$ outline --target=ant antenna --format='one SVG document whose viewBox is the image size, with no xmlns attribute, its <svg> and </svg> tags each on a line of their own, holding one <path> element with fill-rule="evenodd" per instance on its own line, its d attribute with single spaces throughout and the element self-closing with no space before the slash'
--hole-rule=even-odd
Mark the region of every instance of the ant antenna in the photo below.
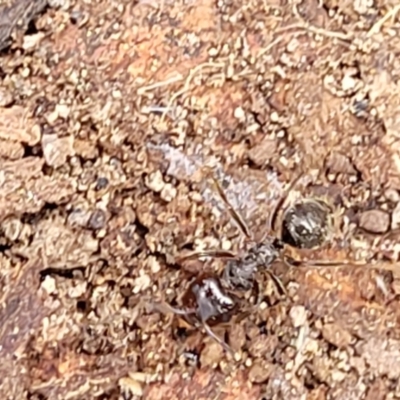
<svg viewBox="0 0 400 400">
<path fill-rule="evenodd" d="M 203 169 L 213 182 L 213 184 L 227 209 L 231 216 L 238 225 L 242 233 L 249 239 L 253 238 L 252 234 L 248 226 L 241 215 L 239 213 L 232 205 L 228 199 L 226 195 L 224 190 L 217 179 L 215 177 L 210 167 L 205 166 Z"/>
<path fill-rule="evenodd" d="M 204 250 L 196 251 L 188 252 L 188 253 L 178 257 L 175 262 L 179 264 L 184 261 L 192 260 L 197 258 L 204 257 L 222 258 L 229 259 L 236 259 L 237 257 L 235 254 L 229 251 L 221 250 L 210 249 L 206 249 Z"/>
</svg>

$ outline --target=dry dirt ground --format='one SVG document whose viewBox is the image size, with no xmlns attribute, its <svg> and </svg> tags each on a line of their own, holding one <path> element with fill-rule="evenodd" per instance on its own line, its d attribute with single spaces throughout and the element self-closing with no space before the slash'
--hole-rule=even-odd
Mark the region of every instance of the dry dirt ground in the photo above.
<svg viewBox="0 0 400 400">
<path fill-rule="evenodd" d="M 398 273 L 400 210 L 400 86 L 400 7 L 396 1 L 370 0 L 247 0 L 2 0 L 0 4 L 0 297 L 0 391 L 2 399 L 189 399 L 193 400 L 330 399 L 400 399 L 400 306 Z M 228 324 L 214 329 L 235 351 L 233 358 L 201 330 L 193 329 L 174 316 L 156 312 L 148 305 L 154 300 L 178 304 L 190 281 L 187 269 L 173 261 L 188 250 L 218 248 L 240 250 L 243 239 L 203 168 L 209 165 L 256 237 L 261 237 L 272 209 L 295 174 L 302 171 L 303 177 L 289 195 L 289 202 L 304 196 L 320 197 L 333 204 L 335 219 L 330 241 L 311 251 L 289 249 L 296 258 L 344 262 L 341 268 L 288 267 L 277 261 L 272 268 L 288 291 L 279 295 L 264 274 L 258 277 L 262 304 Z M 220 270 L 223 260 L 203 259 L 190 265 L 192 275 L 203 269 Z"/>
</svg>

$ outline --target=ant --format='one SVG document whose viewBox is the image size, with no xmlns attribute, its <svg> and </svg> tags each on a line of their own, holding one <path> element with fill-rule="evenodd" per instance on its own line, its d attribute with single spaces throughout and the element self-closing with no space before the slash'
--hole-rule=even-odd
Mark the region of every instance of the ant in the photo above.
<svg viewBox="0 0 400 400">
<path fill-rule="evenodd" d="M 304 174 L 298 174 L 289 184 L 283 195 L 274 208 L 267 224 L 266 232 L 260 240 L 256 242 L 246 223 L 237 210 L 230 203 L 223 189 L 211 171 L 207 169 L 207 174 L 211 179 L 218 193 L 229 213 L 246 239 L 244 251 L 238 254 L 222 250 L 209 250 L 195 251 L 176 260 L 177 265 L 189 259 L 204 257 L 224 258 L 228 260 L 221 276 L 212 273 L 202 274 L 193 280 L 182 299 L 184 308 L 180 309 L 166 304 L 153 304 L 159 312 L 170 312 L 183 317 L 193 325 L 199 324 L 205 329 L 206 333 L 221 345 L 225 350 L 233 355 L 233 351 L 223 339 L 219 337 L 212 331 L 211 326 L 222 321 L 227 322 L 238 307 L 240 301 L 233 291 L 247 291 L 254 288 L 256 284 L 256 275 L 261 271 L 268 274 L 281 293 L 286 293 L 281 280 L 269 269 L 276 260 L 281 259 L 288 267 L 304 264 L 311 266 L 341 266 L 347 263 L 341 262 L 295 261 L 284 252 L 286 243 L 293 247 L 311 249 L 320 245 L 326 240 L 331 227 L 330 214 L 330 208 L 324 201 L 306 198 L 296 203 L 284 211 L 281 221 L 281 233 L 276 227 L 279 211 L 284 208 L 289 193 Z"/>
</svg>

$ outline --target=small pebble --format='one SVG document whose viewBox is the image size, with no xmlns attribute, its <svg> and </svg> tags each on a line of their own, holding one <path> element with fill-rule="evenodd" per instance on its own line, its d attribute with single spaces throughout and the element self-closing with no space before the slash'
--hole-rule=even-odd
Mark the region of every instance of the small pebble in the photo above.
<svg viewBox="0 0 400 400">
<path fill-rule="evenodd" d="M 118 383 L 124 392 L 127 392 L 132 395 L 135 396 L 141 397 L 143 394 L 143 388 L 141 383 L 129 377 L 124 377 L 119 380 Z"/>
<path fill-rule="evenodd" d="M 345 75 L 342 80 L 342 87 L 343 91 L 348 91 L 352 89 L 356 86 L 356 79 L 351 76 L 347 75 Z"/>
<path fill-rule="evenodd" d="M 245 113 L 243 109 L 244 108 L 238 107 L 234 110 L 234 117 L 239 120 L 244 120 L 245 118 Z"/>
<path fill-rule="evenodd" d="M 399 228 L 400 226 L 400 201 L 396 206 L 392 213 L 392 221 L 391 228 L 394 230 Z"/>
<path fill-rule="evenodd" d="M 67 119 L 70 113 L 70 107 L 64 104 L 57 104 L 56 107 L 56 111 L 59 117 L 64 118 L 62 119 Z"/>
<path fill-rule="evenodd" d="M 154 274 L 158 273 L 161 269 L 160 263 L 158 261 L 156 257 L 151 256 L 150 258 L 149 256 L 148 262 L 151 269 L 151 272 Z"/>
<path fill-rule="evenodd" d="M 5 107 L 9 106 L 14 102 L 14 98 L 11 92 L 8 90 L 4 88 L 0 88 L 0 107 Z"/>
<path fill-rule="evenodd" d="M 169 202 L 173 200 L 176 196 L 177 192 L 177 189 L 170 184 L 168 182 L 163 188 L 161 191 L 160 196 L 164 201 Z"/>
<path fill-rule="evenodd" d="M 48 0 L 49 7 L 57 9 L 60 8 L 63 10 L 67 10 L 70 6 L 70 0 Z"/>
<path fill-rule="evenodd" d="M 149 275 L 145 274 L 143 274 L 136 278 L 135 281 L 133 291 L 134 294 L 138 294 L 140 292 L 145 290 L 150 287 L 151 283 L 151 279 Z"/>
<path fill-rule="evenodd" d="M 257 360 L 250 369 L 249 374 L 249 378 L 250 382 L 260 384 L 266 381 L 267 381 L 274 369 L 273 365 Z"/>
<path fill-rule="evenodd" d="M 55 110 L 50 113 L 46 115 L 46 119 L 49 124 L 49 125 L 53 125 L 57 120 L 59 116 L 59 115 L 57 110 Z"/>
<path fill-rule="evenodd" d="M 96 182 L 95 190 L 98 191 L 104 189 L 108 186 L 109 182 L 109 180 L 107 178 L 103 177 L 99 177 Z"/>
<path fill-rule="evenodd" d="M 56 286 L 56 282 L 54 278 L 50 276 L 46 276 L 42 283 L 41 282 L 41 287 L 49 294 L 55 293 L 57 289 Z"/>
<path fill-rule="evenodd" d="M 352 338 L 351 334 L 347 331 L 343 329 L 337 324 L 332 323 L 330 324 L 325 324 L 322 329 L 322 334 L 325 340 L 339 348 L 344 348 L 351 344 Z"/>
<path fill-rule="evenodd" d="M 277 140 L 270 139 L 266 139 L 261 142 L 253 147 L 249 150 L 248 155 L 249 159 L 257 166 L 263 166 L 269 163 L 272 157 L 277 154 L 278 144 Z"/>
<path fill-rule="evenodd" d="M 221 345 L 217 343 L 214 341 L 208 340 L 208 342 L 205 346 L 201 353 L 200 360 L 201 366 L 205 368 L 208 367 L 214 368 L 224 356 L 224 351 Z"/>
<path fill-rule="evenodd" d="M 99 209 L 96 209 L 91 215 L 88 222 L 88 228 L 95 230 L 102 229 L 104 226 L 106 222 L 106 215 L 104 211 Z"/>
<path fill-rule="evenodd" d="M 145 183 L 148 188 L 153 191 L 157 193 L 161 192 L 165 185 L 162 174 L 158 169 L 157 171 L 152 173 L 145 178 Z"/>
<path fill-rule="evenodd" d="M 305 325 L 307 321 L 307 312 L 304 306 L 293 306 L 290 311 L 290 316 L 292 320 L 294 327 L 297 328 Z"/>
<path fill-rule="evenodd" d="M 88 223 L 90 217 L 90 213 L 86 210 L 84 210 L 80 208 L 76 208 L 69 214 L 68 218 L 68 222 L 72 227 L 76 226 L 85 227 L 89 224 Z"/>
<path fill-rule="evenodd" d="M 19 237 L 23 227 L 21 220 L 17 218 L 11 217 L 9 218 L 8 218 L 2 223 L 1 227 L 3 231 L 4 236 L 9 240 L 12 241 L 16 241 Z"/>
<path fill-rule="evenodd" d="M 359 222 L 359 226 L 363 229 L 369 232 L 378 234 L 387 232 L 389 228 L 390 224 L 390 218 L 389 214 L 381 210 L 376 209 L 372 210 L 367 210 L 361 214 Z"/>
<path fill-rule="evenodd" d="M 388 189 L 385 191 L 385 195 L 386 199 L 394 203 L 396 203 L 400 201 L 400 196 L 398 191 L 394 189 Z"/>
<path fill-rule="evenodd" d="M 90 17 L 89 13 L 80 11 L 81 10 L 72 10 L 70 14 L 70 19 L 71 23 L 76 25 L 80 28 L 84 26 L 89 21 L 89 17 Z"/>
<path fill-rule="evenodd" d="M 56 168 L 60 167 L 66 163 L 67 157 L 74 155 L 74 151 L 73 146 L 74 140 L 73 136 L 59 138 L 57 134 L 47 134 L 42 136 L 42 146 L 43 154 L 47 164 L 52 167 Z"/>
</svg>

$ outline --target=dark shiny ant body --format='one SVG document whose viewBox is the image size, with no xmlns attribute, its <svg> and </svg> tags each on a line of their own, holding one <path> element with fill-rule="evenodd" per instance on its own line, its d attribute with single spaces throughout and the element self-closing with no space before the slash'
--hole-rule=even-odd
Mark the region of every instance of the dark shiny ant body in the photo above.
<svg viewBox="0 0 400 400">
<path fill-rule="evenodd" d="M 192 323 L 199 321 L 207 333 L 215 340 L 223 346 L 226 351 L 231 351 L 228 345 L 212 331 L 210 326 L 222 322 L 227 322 L 238 307 L 238 302 L 234 297 L 226 292 L 222 286 L 219 277 L 212 275 L 201 275 L 192 282 L 182 301 L 188 309 L 185 310 L 183 315 L 190 318 L 191 316 L 195 318 Z"/>
<path fill-rule="evenodd" d="M 183 317 L 191 324 L 195 326 L 199 324 L 204 328 L 207 334 L 215 340 L 228 352 L 233 352 L 228 345 L 212 331 L 211 326 L 223 322 L 228 322 L 231 317 L 238 307 L 238 302 L 236 297 L 228 292 L 224 289 L 218 276 L 213 274 L 202 274 L 191 283 L 182 300 L 185 308 L 179 309 L 166 304 L 152 304 L 159 312 L 170 312 Z"/>
<path fill-rule="evenodd" d="M 177 260 L 178 265 L 186 260 L 206 256 L 210 257 L 227 258 L 228 260 L 221 276 L 209 274 L 204 274 L 194 279 L 190 285 L 182 300 L 183 308 L 179 309 L 166 305 L 157 308 L 182 316 L 193 325 L 200 324 L 210 336 L 228 351 L 232 353 L 230 347 L 212 331 L 211 326 L 219 322 L 228 321 L 239 306 L 238 298 L 234 295 L 234 291 L 246 291 L 254 288 L 257 274 L 263 272 L 269 275 L 281 292 L 285 292 L 281 282 L 269 268 L 278 258 L 292 266 L 292 260 L 284 254 L 285 241 L 297 247 L 311 248 L 323 243 L 328 231 L 328 223 L 329 214 L 328 209 L 323 203 L 310 199 L 297 203 L 286 211 L 282 219 L 285 237 L 277 233 L 276 222 L 279 211 L 283 206 L 288 193 L 297 182 L 302 175 L 297 176 L 290 184 L 285 195 L 278 203 L 272 213 L 267 228 L 267 233 L 259 242 L 255 241 L 247 225 L 237 211 L 232 207 L 219 183 L 211 173 L 211 178 L 219 194 L 231 216 L 236 222 L 247 239 L 247 249 L 241 255 L 221 250 L 207 250 L 191 253 Z M 319 266 L 318 262 L 308 262 L 308 265 Z M 322 265 L 335 265 L 331 263 Z"/>
<path fill-rule="evenodd" d="M 280 255 L 283 245 L 279 240 L 276 240 L 271 242 L 267 241 L 262 243 L 258 243 L 253 246 L 241 257 L 228 261 L 224 270 L 222 277 L 224 281 L 231 289 L 242 290 L 248 290 L 252 288 L 254 283 L 255 277 L 258 271 L 268 268 Z"/>
<path fill-rule="evenodd" d="M 191 304 L 196 315 L 200 316 L 203 323 L 210 321 L 212 323 L 218 322 L 222 319 L 226 319 L 231 312 L 235 309 L 236 303 L 234 299 L 226 293 L 221 285 L 220 281 L 217 277 L 210 275 L 204 275 L 197 278 L 191 285 L 190 289 L 186 294 L 183 301 L 187 305 Z"/>
<path fill-rule="evenodd" d="M 305 248 L 309 249 L 321 245 L 322 239 L 326 238 L 329 232 L 328 210 L 327 205 L 318 200 L 310 199 L 306 199 L 301 202 L 295 204 L 287 210 L 282 221 L 282 240 L 289 245 L 299 248 Z"/>
</svg>

